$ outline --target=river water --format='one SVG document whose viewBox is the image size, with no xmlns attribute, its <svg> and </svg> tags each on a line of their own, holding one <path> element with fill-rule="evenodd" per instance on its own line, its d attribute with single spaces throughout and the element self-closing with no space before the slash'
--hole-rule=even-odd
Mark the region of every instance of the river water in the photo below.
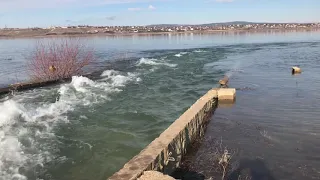
<svg viewBox="0 0 320 180">
<path fill-rule="evenodd" d="M 216 179 L 221 179 L 223 171 L 218 163 L 224 151 L 228 150 L 232 158 L 229 164 L 226 177 L 231 180 L 246 179 L 258 180 L 265 179 L 271 180 L 278 179 L 299 180 L 320 179 L 320 157 L 319 153 L 320 147 L 320 110 L 320 95 L 319 91 L 320 65 L 320 42 L 302 42 L 298 43 L 276 43 L 234 46 L 233 50 L 238 49 L 241 53 L 231 54 L 224 60 L 206 64 L 216 70 L 225 68 L 226 64 L 235 65 L 239 64 L 239 68 L 229 73 L 231 77 L 228 85 L 237 89 L 237 95 L 236 102 L 232 105 L 231 103 L 223 104 L 216 111 L 208 125 L 204 140 L 199 148 L 193 148 L 197 152 L 190 153 L 183 164 L 189 172 L 184 176 L 194 175 L 200 179 L 204 177 Z M 298 64 L 303 70 L 302 74 L 292 75 L 289 68 Z"/>
<path fill-rule="evenodd" d="M 320 96 L 318 92 L 320 35 L 319 31 L 300 32 L 231 33 L 213 34 L 190 34 L 151 36 L 115 37 L 94 37 L 83 39 L 87 44 L 94 47 L 97 61 L 91 68 L 102 70 L 98 78 L 94 81 L 84 77 L 74 77 L 70 83 L 21 92 L 9 97 L 2 97 L 0 101 L 0 180 L 15 179 L 41 179 L 70 180 L 105 179 L 114 173 L 155 138 L 194 102 L 211 88 L 216 86 L 217 81 L 225 74 L 231 75 L 231 85 L 238 88 L 250 87 L 238 92 L 236 108 L 218 110 L 212 120 L 218 124 L 207 130 L 217 128 L 212 133 L 221 131 L 223 127 L 235 127 L 228 133 L 218 135 L 230 140 L 230 144 L 244 141 L 244 145 L 235 146 L 244 152 L 258 156 L 259 152 L 284 162 L 289 159 L 296 162 L 302 159 L 315 169 L 309 177 L 318 177 L 319 166 L 318 162 L 319 140 L 318 101 Z M 0 84 L 4 85 L 19 80 L 27 80 L 26 57 L 32 53 L 32 46 L 39 39 L 2 39 L 0 43 Z M 246 141 L 250 138 L 238 133 L 234 124 L 240 120 L 249 131 L 257 126 L 262 128 L 257 135 L 262 135 L 282 145 L 268 149 Z M 290 76 L 290 67 L 297 64 L 303 67 L 304 72 L 299 76 Z M 279 172 L 278 177 L 290 177 L 290 173 L 285 176 L 282 172 L 292 172 L 292 166 L 283 166 L 284 170 L 272 169 Z M 300 143 L 298 148 L 301 157 L 285 148 L 295 148 L 297 139 Z M 232 125 L 226 126 L 225 122 Z"/>
</svg>

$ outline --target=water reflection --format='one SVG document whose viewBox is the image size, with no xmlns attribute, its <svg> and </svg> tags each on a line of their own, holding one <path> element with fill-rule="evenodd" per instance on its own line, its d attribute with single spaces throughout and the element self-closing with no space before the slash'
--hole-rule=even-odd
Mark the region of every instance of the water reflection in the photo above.
<svg viewBox="0 0 320 180">
<path fill-rule="evenodd" d="M 138 34 L 130 36 L 119 35 L 111 36 L 102 36 L 82 37 L 80 38 L 83 43 L 90 47 L 94 47 L 98 59 L 96 60 L 100 63 L 124 57 L 128 58 L 133 57 L 138 57 L 139 52 L 144 50 L 167 49 L 178 49 L 193 48 L 213 46 L 237 44 L 257 43 L 280 42 L 314 41 L 320 39 L 320 30 L 275 30 L 253 31 L 217 31 L 210 33 L 197 32 L 156 34 Z M 32 53 L 35 43 L 39 40 L 49 40 L 53 38 L 26 38 L 22 39 L 0 39 L 0 76 L 5 77 L 0 79 L 0 84 L 7 84 L 16 81 L 23 81 L 28 79 L 28 73 L 26 67 L 26 58 Z M 11 59 L 10 61 L 6 61 L 5 59 Z"/>
</svg>

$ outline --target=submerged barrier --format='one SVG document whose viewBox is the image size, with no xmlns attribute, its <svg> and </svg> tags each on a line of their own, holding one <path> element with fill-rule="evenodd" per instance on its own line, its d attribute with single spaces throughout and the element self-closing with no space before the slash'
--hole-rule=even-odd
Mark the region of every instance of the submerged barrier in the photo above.
<svg viewBox="0 0 320 180">
<path fill-rule="evenodd" d="M 126 163 L 122 169 L 117 172 L 112 176 L 107 179 L 110 180 L 135 180 L 142 176 L 145 171 L 157 171 L 162 172 L 165 174 L 171 174 L 175 169 L 179 167 L 182 159 L 187 152 L 189 145 L 204 136 L 206 125 L 218 105 L 218 98 L 220 97 L 224 100 L 231 100 L 235 99 L 235 89 L 212 89 L 199 99 L 183 114 L 170 126 L 157 138 L 153 141 L 136 156 Z"/>
<path fill-rule="evenodd" d="M 22 83 L 18 83 L 9 85 L 9 86 L 4 88 L 0 88 L 0 95 L 3 95 L 15 92 L 16 91 L 22 91 L 31 89 L 41 87 L 48 86 L 56 84 L 61 83 L 61 80 L 55 80 L 53 81 L 38 82 Z"/>
<path fill-rule="evenodd" d="M 25 82 L 12 84 L 5 87 L 0 88 L 0 96 L 12 93 L 19 91 L 24 91 L 42 87 L 45 87 L 64 83 L 71 82 L 72 78 L 70 77 L 71 78 L 66 78 L 57 80 L 53 80 L 34 82 Z M 101 72 L 99 71 L 89 74 L 85 74 L 80 76 L 87 77 L 94 80 L 99 78 Z"/>
</svg>

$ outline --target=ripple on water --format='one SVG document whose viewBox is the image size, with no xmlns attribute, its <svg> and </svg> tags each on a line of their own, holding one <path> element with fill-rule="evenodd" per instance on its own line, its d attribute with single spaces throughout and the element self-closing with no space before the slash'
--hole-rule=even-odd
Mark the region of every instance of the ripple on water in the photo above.
<svg viewBox="0 0 320 180">
<path fill-rule="evenodd" d="M 253 51 L 246 51 L 246 55 L 235 53 L 230 55 L 223 61 L 209 63 L 205 68 L 215 70 L 232 68 L 235 60 L 241 62 L 239 66 L 244 72 L 235 72 L 230 79 L 229 83 L 230 87 L 240 88 L 241 91 L 237 91 L 237 101 L 231 108 L 221 108 L 216 111 L 208 127 L 204 141 L 196 154 L 185 161 L 191 161 L 190 170 L 202 173 L 207 177 L 221 178 L 221 172 L 217 172 L 214 167 L 208 165 L 218 162 L 213 156 L 219 146 L 218 140 L 222 139 L 222 146 L 235 153 L 232 160 L 233 173 L 227 178 L 238 179 L 232 175 L 237 175 L 246 169 L 250 169 L 253 179 L 263 179 L 263 175 L 266 179 L 318 179 L 320 169 L 319 154 L 313 153 L 320 150 L 318 145 L 319 137 L 313 134 L 320 130 L 319 107 L 317 92 L 320 84 L 314 82 L 320 74 L 315 65 L 319 59 L 316 48 L 297 43 L 285 43 L 281 44 L 273 44 L 274 48 L 270 49 L 270 45 L 261 45 Z M 306 72 L 296 76 L 291 76 L 290 67 L 295 64 L 301 64 Z M 249 91 L 241 89 L 241 87 L 255 87 Z"/>
</svg>

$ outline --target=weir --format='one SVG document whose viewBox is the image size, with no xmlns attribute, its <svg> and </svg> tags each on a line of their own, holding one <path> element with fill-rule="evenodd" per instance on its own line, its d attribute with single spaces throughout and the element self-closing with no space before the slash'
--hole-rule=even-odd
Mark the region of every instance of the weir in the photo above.
<svg viewBox="0 0 320 180">
<path fill-rule="evenodd" d="M 186 154 L 190 145 L 204 136 L 207 123 L 218 106 L 219 97 L 221 97 L 225 100 L 229 101 L 235 99 L 235 89 L 227 89 L 212 89 L 199 99 L 157 138 L 153 141 L 137 155 L 124 165 L 124 167 L 112 176 L 107 179 L 110 180 L 135 180 L 143 176 L 145 171 L 158 171 L 167 174 L 171 174 L 176 168 L 180 167 L 181 160 Z"/>
<path fill-rule="evenodd" d="M 5 95 L 7 95 L 14 92 L 20 91 L 24 91 L 33 89 L 37 88 L 53 86 L 54 85 L 61 84 L 69 82 L 71 82 L 72 78 L 70 77 L 71 78 L 66 78 L 57 80 L 53 80 L 34 82 L 23 82 L 11 84 L 6 87 L 1 87 L 0 90 L 0 96 Z M 85 74 L 80 76 L 86 77 L 90 79 L 94 80 L 98 79 L 101 73 L 101 71 L 97 71 L 90 74 Z"/>
<path fill-rule="evenodd" d="M 156 139 L 152 142 L 136 156 L 126 163 L 123 168 L 110 177 L 109 180 L 141 180 L 145 179 L 144 176 L 149 177 L 154 175 L 159 177 L 162 173 L 171 175 L 174 172 L 176 168 L 179 168 L 183 157 L 187 154 L 188 150 L 192 144 L 199 140 L 204 136 L 206 127 L 209 120 L 213 113 L 218 107 L 222 107 L 226 104 L 231 107 L 234 102 L 236 90 L 231 88 L 216 88 L 210 90 L 203 96 L 199 99 Z M 8 86 L 10 87 L 0 89 L 0 95 L 8 94 L 8 93 L 16 91 L 22 91 L 30 89 L 58 84 L 72 80 L 70 79 L 65 79 L 62 81 L 52 81 L 33 83 L 19 83 Z M 163 176 L 159 179 L 163 180 Z M 168 175 L 166 178 L 170 178 Z M 159 178 L 153 178 L 155 180 Z"/>
</svg>

